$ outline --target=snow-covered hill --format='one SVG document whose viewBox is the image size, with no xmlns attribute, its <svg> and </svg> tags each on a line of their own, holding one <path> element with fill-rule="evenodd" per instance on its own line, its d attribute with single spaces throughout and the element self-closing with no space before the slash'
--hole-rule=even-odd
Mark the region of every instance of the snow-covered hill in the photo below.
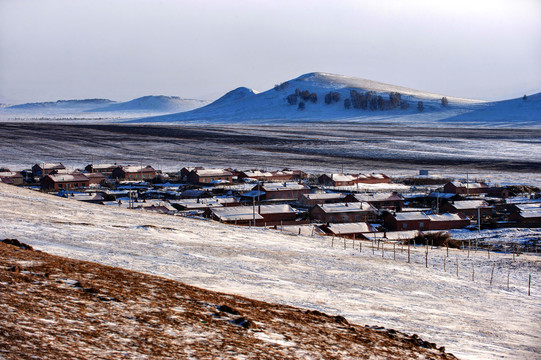
<svg viewBox="0 0 541 360">
<path fill-rule="evenodd" d="M 461 98 L 447 97 L 449 105 L 443 106 L 441 101 L 444 95 L 425 92 L 363 79 L 323 73 L 309 73 L 275 86 L 274 88 L 260 93 L 244 88 L 235 89 L 209 105 L 187 112 L 138 120 L 144 122 L 191 122 L 200 121 L 225 122 L 259 122 L 282 123 L 286 121 L 322 121 L 333 120 L 356 121 L 396 121 L 400 118 L 413 118 L 426 121 L 439 120 L 484 107 L 485 102 Z M 360 94 L 370 91 L 375 92 L 374 97 L 381 96 L 383 103 L 383 109 L 374 110 L 358 108 L 353 103 L 348 110 L 343 101 L 350 99 L 352 89 Z M 400 102 L 391 107 L 390 92 L 400 92 Z M 325 97 L 332 92 L 336 93 L 333 101 L 325 101 Z M 423 102 L 424 111 L 420 112 L 417 107 L 419 100 Z M 303 99 L 303 93 L 316 96 Z M 301 102 L 305 105 L 304 111 L 298 108 Z"/>
<path fill-rule="evenodd" d="M 146 96 L 138 98 L 125 102 L 113 103 L 106 106 L 87 110 L 87 112 L 135 112 L 158 113 L 168 113 L 188 111 L 208 104 L 210 101 L 191 99 L 185 99 L 175 96 Z"/>
<path fill-rule="evenodd" d="M 70 113 L 75 112 L 80 112 L 114 103 L 114 101 L 107 99 L 84 99 L 82 100 L 59 100 L 55 102 L 39 102 L 16 105 L 6 107 L 5 110 L 10 111 L 15 111 L 23 113 L 26 112 L 46 113 L 53 112 L 63 113 L 68 112 Z"/>
</svg>

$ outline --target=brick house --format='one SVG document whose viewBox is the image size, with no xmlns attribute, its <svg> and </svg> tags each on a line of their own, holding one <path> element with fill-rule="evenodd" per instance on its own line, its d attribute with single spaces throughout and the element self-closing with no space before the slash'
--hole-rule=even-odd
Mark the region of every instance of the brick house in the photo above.
<svg viewBox="0 0 541 360">
<path fill-rule="evenodd" d="M 290 206 L 286 204 L 280 205 L 269 205 L 247 206 L 226 207 L 212 208 L 208 209 L 209 217 L 219 221 L 232 224 L 243 225 L 253 224 L 255 218 L 255 226 L 261 226 L 284 225 L 302 223 L 296 221 L 297 212 Z"/>
<path fill-rule="evenodd" d="M 89 181 L 89 185 L 105 185 L 107 179 L 105 175 L 99 172 L 96 172 L 92 173 L 87 173 L 83 174 L 91 181 Z"/>
<path fill-rule="evenodd" d="M 152 166 L 148 165 L 146 167 L 138 166 L 117 166 L 112 172 L 111 177 L 118 180 L 138 181 L 145 180 L 150 180 L 156 177 L 156 170 Z"/>
<path fill-rule="evenodd" d="M 288 181 L 298 181 L 302 179 L 307 177 L 307 174 L 299 170 L 286 170 L 270 172 L 264 172 L 257 170 L 251 171 L 241 171 L 238 176 L 240 180 L 241 179 L 249 178 L 250 179 L 266 181 L 275 181 L 279 182 Z"/>
<path fill-rule="evenodd" d="M 362 194 L 350 194 L 346 197 L 345 201 L 352 202 L 367 202 L 379 210 L 384 209 L 396 211 L 400 212 L 402 210 L 405 198 L 402 195 L 395 192 L 390 193 L 384 193 Z"/>
<path fill-rule="evenodd" d="M 371 174 L 359 174 L 357 177 L 357 183 L 370 184 L 390 183 L 390 179 L 387 175 L 380 173 L 375 173 Z"/>
<path fill-rule="evenodd" d="M 478 214 L 480 213 L 482 220 L 491 217 L 492 213 L 492 207 L 486 201 L 482 200 L 466 200 L 460 201 L 448 202 L 442 205 L 439 210 L 443 213 L 461 213 L 467 217 L 472 220 L 478 220 Z"/>
<path fill-rule="evenodd" d="M 353 223 L 332 223 L 320 225 L 319 227 L 325 234 L 335 236 L 360 239 L 362 238 L 362 234 L 370 233 L 374 233 L 376 230 L 369 224 L 365 222 L 357 222 Z"/>
<path fill-rule="evenodd" d="M 386 213 L 383 218 L 384 226 L 389 230 L 393 231 L 416 230 L 428 230 L 429 226 L 430 218 L 423 212 L 418 211 L 414 212 L 406 212 Z"/>
<path fill-rule="evenodd" d="M 445 213 L 443 214 L 434 214 L 428 215 L 430 220 L 429 225 L 429 230 L 441 230 L 458 229 L 463 228 L 470 225 L 470 220 L 464 215 L 460 213 L 453 214 L 449 213 Z"/>
<path fill-rule="evenodd" d="M 63 190 L 68 189 L 84 188 L 89 186 L 90 179 L 81 173 L 74 173 L 72 174 L 60 174 L 46 175 L 40 182 L 42 190 Z"/>
<path fill-rule="evenodd" d="M 352 202 L 354 203 L 338 203 L 318 204 L 310 211 L 310 218 L 321 222 L 330 223 L 365 222 L 374 222 L 377 218 L 377 211 L 373 206 L 367 203 Z"/>
<path fill-rule="evenodd" d="M 264 194 L 260 197 L 261 200 L 270 201 L 298 201 L 304 194 L 308 194 L 310 192 L 310 188 L 304 184 L 300 184 L 292 182 L 286 182 L 282 183 L 271 183 L 259 184 L 252 188 L 252 191 L 257 191 Z"/>
<path fill-rule="evenodd" d="M 85 167 L 85 171 L 89 173 L 100 173 L 106 176 L 111 176 L 114 169 L 118 167 L 120 165 L 114 164 L 89 164 Z"/>
<path fill-rule="evenodd" d="M 56 171 L 61 170 L 66 170 L 65 166 L 61 163 L 42 163 L 40 164 L 36 164 L 32 166 L 32 173 L 34 177 L 41 177 L 47 175 L 56 170 Z"/>
<path fill-rule="evenodd" d="M 220 169 L 196 169 L 191 171 L 187 176 L 187 181 L 192 184 L 207 184 L 224 183 L 228 183 L 232 182 L 233 177 L 232 173 L 226 170 Z"/>
<path fill-rule="evenodd" d="M 307 194 L 303 194 L 299 200 L 299 205 L 307 207 L 312 207 L 321 204 L 329 203 L 344 202 L 346 197 L 346 195 L 342 193 L 309 193 Z"/>
<path fill-rule="evenodd" d="M 449 193 L 463 195 L 472 195 L 485 194 L 489 191 L 489 186 L 483 182 L 473 182 L 467 183 L 456 181 L 452 181 L 454 182 L 449 182 L 444 185 L 444 192 Z"/>
<path fill-rule="evenodd" d="M 23 175 L 19 172 L 3 171 L 4 172 L 0 172 L 0 181 L 6 183 L 19 186 L 24 184 L 24 179 Z"/>
<path fill-rule="evenodd" d="M 328 175 L 324 174 L 318 177 L 318 184 L 325 186 L 331 186 L 335 187 L 344 186 L 351 186 L 356 184 L 357 178 L 355 175 L 341 174 L 332 174 Z"/>
<path fill-rule="evenodd" d="M 509 207 L 509 220 L 516 222 L 519 226 L 537 227 L 541 227 L 541 203 L 527 203 L 525 204 L 514 204 Z"/>
</svg>

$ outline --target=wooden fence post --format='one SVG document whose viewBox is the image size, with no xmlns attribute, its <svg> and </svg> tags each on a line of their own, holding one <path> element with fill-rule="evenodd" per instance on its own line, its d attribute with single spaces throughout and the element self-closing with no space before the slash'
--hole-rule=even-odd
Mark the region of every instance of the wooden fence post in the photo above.
<svg viewBox="0 0 541 360">
<path fill-rule="evenodd" d="M 393 243 L 393 260 L 396 260 L 396 243 Z"/>
<path fill-rule="evenodd" d="M 509 290 L 509 283 L 510 271 L 508 271 L 507 282 L 507 290 Z"/>
<path fill-rule="evenodd" d="M 474 266 L 472 262 L 472 282 L 474 282 L 474 277 L 475 275 Z"/>
<path fill-rule="evenodd" d="M 493 277 L 495 265 L 495 261 L 493 264 L 493 266 L 491 271 L 490 286 L 492 286 L 493 282 Z"/>
<path fill-rule="evenodd" d="M 410 263 L 410 241 L 408 241 L 408 246 L 407 250 L 408 254 L 408 261 L 406 262 Z"/>
<path fill-rule="evenodd" d="M 529 274 L 528 287 L 528 296 L 530 296 L 531 280 L 531 274 Z"/>
<path fill-rule="evenodd" d="M 443 260 L 443 264 L 444 266 L 443 265 L 444 271 L 445 273 L 446 271 L 446 257 L 444 257 Z"/>
<path fill-rule="evenodd" d="M 459 263 L 458 254 L 456 257 L 456 273 L 458 279 L 459 276 Z"/>
<path fill-rule="evenodd" d="M 382 250 L 381 248 L 382 252 L 382 258 L 384 258 L 384 243 L 382 240 L 381 244 Z"/>
</svg>

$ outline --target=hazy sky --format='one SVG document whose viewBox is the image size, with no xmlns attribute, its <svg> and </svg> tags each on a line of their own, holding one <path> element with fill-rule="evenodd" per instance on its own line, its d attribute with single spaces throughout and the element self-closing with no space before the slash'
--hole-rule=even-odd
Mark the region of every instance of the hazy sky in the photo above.
<svg viewBox="0 0 541 360">
<path fill-rule="evenodd" d="M 261 91 L 305 73 L 319 71 L 363 78 L 453 96 L 492 100 L 516 97 L 541 91 L 541 0 L 425 0 L 353 1 L 283 0 L 268 1 L 232 0 L 0 0 L 0 102 L 50 101 L 59 99 L 104 98 L 127 100 L 146 95 L 175 95 L 187 98 L 214 99 L 239 86 L 246 86 Z"/>
</svg>

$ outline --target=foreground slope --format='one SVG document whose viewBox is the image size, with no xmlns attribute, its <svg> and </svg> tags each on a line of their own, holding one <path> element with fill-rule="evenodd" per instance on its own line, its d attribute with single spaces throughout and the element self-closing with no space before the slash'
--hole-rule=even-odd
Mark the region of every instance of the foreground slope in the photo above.
<svg viewBox="0 0 541 360">
<path fill-rule="evenodd" d="M 344 359 L 348 358 L 423 359 L 457 359 L 443 349 L 422 340 L 416 335 L 410 336 L 391 330 L 377 329 L 351 324 L 344 318 L 282 305 L 274 305 L 241 297 L 222 294 L 193 287 L 162 278 L 86 262 L 53 256 L 0 243 L 0 358 L 13 359 L 38 358 L 42 359 L 139 358 L 149 356 L 153 358 L 288 359 Z"/>
<path fill-rule="evenodd" d="M 391 249 L 371 251 L 366 241 L 360 253 L 359 244 L 353 249 L 350 242 L 331 245 L 331 239 L 306 236 L 293 236 L 267 229 L 251 229 L 112 207 L 87 204 L 0 184 L 0 238 L 15 238 L 50 253 L 162 276 L 188 284 L 269 302 L 285 304 L 345 317 L 350 323 L 377 325 L 419 335 L 422 339 L 445 346 L 448 351 L 463 359 L 536 358 L 541 351 L 541 287 L 539 282 L 540 262 L 537 256 L 521 255 L 515 262 L 510 255 L 492 253 L 489 260 L 486 253 L 471 253 L 451 250 L 447 259 L 443 250 L 432 249 L 426 269 L 424 249 L 411 249 L 411 263 L 407 263 L 407 252 L 397 249 L 395 261 Z M 529 274 L 533 276 L 531 296 L 526 295 Z M 456 260 L 460 261 L 459 276 L 455 274 Z M 488 285 L 494 265 L 494 284 Z M 471 268 L 475 267 L 475 281 L 471 281 Z M 505 287 L 508 274 L 510 278 L 510 288 Z M 444 260 L 447 264 L 447 273 L 443 268 Z"/>
</svg>

